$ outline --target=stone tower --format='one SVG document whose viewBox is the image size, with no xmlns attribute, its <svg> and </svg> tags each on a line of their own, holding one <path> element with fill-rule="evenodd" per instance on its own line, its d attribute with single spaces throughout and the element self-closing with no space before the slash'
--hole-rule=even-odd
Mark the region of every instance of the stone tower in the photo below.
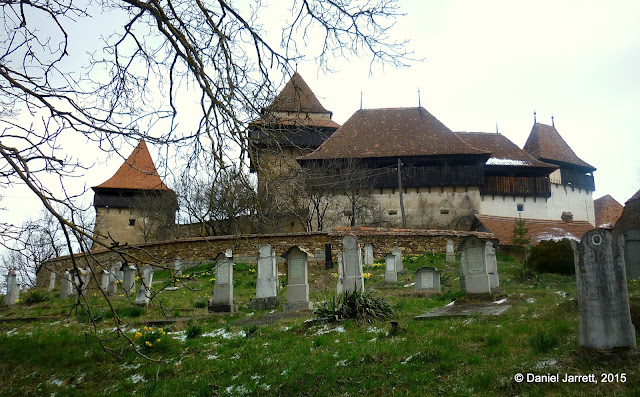
<svg viewBox="0 0 640 397">
<path fill-rule="evenodd" d="M 94 191 L 94 206 L 96 213 L 94 232 L 98 240 L 110 245 L 117 243 L 121 245 L 126 244 L 131 245 L 144 242 L 170 239 L 175 221 L 175 213 L 178 207 L 175 193 L 164 184 L 157 171 L 144 140 L 141 140 L 128 158 L 111 178 L 99 185 L 92 187 Z"/>
</svg>

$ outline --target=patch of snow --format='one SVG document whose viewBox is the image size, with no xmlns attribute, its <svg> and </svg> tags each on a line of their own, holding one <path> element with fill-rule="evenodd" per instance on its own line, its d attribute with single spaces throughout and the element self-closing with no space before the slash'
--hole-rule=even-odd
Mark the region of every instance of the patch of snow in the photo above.
<svg viewBox="0 0 640 397">
<path fill-rule="evenodd" d="M 280 331 L 283 332 L 289 331 L 292 327 L 293 326 L 285 326 L 281 328 Z"/>
<path fill-rule="evenodd" d="M 17 328 L 15 328 L 11 330 L 6 332 L 6 335 L 9 336 L 13 335 L 17 333 Z"/>
<path fill-rule="evenodd" d="M 344 333 L 345 331 L 344 325 L 343 327 L 342 325 L 337 327 L 334 330 L 335 332 L 340 333 Z"/>
<path fill-rule="evenodd" d="M 58 379 L 54 379 L 47 382 L 50 384 L 56 386 L 62 386 L 63 384 L 63 380 Z"/>
<path fill-rule="evenodd" d="M 282 376 L 286 375 L 288 371 L 285 369 L 281 372 L 280 376 L 281 375 Z"/>
<path fill-rule="evenodd" d="M 120 367 L 121 369 L 126 370 L 133 370 L 138 369 L 141 365 L 142 364 L 131 365 L 121 364 Z"/>
<path fill-rule="evenodd" d="M 492 303 L 496 304 L 500 304 L 508 302 L 507 301 L 507 299 L 505 298 L 494 302 Z"/>
<path fill-rule="evenodd" d="M 270 390 L 271 386 L 272 385 L 265 384 L 261 384 L 259 385 L 258 386 L 258 387 L 263 389 L 267 391 Z"/>
<path fill-rule="evenodd" d="M 555 291 L 555 295 L 556 294 L 562 297 L 566 297 L 565 298 L 570 296 L 570 294 L 563 291 Z"/>
<path fill-rule="evenodd" d="M 545 360 L 539 362 L 534 365 L 534 369 L 539 370 L 547 367 L 554 366 L 555 366 L 556 362 L 556 360 L 552 358 Z"/>
<path fill-rule="evenodd" d="M 377 337 L 374 337 L 374 338 L 368 341 L 369 342 L 373 342 L 377 341 Z"/>
<path fill-rule="evenodd" d="M 404 285 L 404 287 L 410 287 L 415 285 L 415 282 L 412 282 L 412 283 Z"/>
<path fill-rule="evenodd" d="M 255 374 L 251 376 L 252 381 L 253 380 L 257 380 L 261 378 L 261 376 L 256 374 Z"/>
<path fill-rule="evenodd" d="M 580 242 L 580 239 L 571 233 L 566 231 L 563 229 L 555 227 L 551 227 L 547 229 L 548 231 L 543 232 L 535 236 L 535 240 L 538 242 L 545 240 L 560 241 L 566 238 L 575 241 Z"/>
<path fill-rule="evenodd" d="M 236 360 L 240 359 L 240 356 L 237 352 L 235 355 L 231 357 L 232 360 Z"/>
<path fill-rule="evenodd" d="M 466 319 L 465 319 L 464 323 L 466 324 L 470 324 L 476 321 L 475 318 L 468 318 Z"/>
<path fill-rule="evenodd" d="M 411 360 L 415 355 L 411 355 L 401 362 L 401 364 L 405 364 Z"/>
<path fill-rule="evenodd" d="M 213 355 L 209 355 L 205 358 L 208 360 L 214 360 L 218 358 L 220 356 L 216 354 L 211 354 Z"/>
<path fill-rule="evenodd" d="M 526 301 L 528 303 L 534 303 L 537 301 L 533 298 L 527 298 Z"/>
<path fill-rule="evenodd" d="M 486 165 L 496 165 L 517 166 L 526 166 L 531 164 L 527 161 L 511 159 L 493 158 L 494 157 L 487 159 Z"/>
<path fill-rule="evenodd" d="M 133 374 L 129 379 L 132 383 L 145 382 L 144 376 L 140 374 Z"/>
<path fill-rule="evenodd" d="M 444 306 L 446 307 L 450 307 L 454 305 L 455 303 L 455 301 L 453 301 L 448 304 Z"/>
<path fill-rule="evenodd" d="M 175 331 L 177 332 L 169 332 L 166 334 L 170 336 L 174 339 L 179 340 L 183 342 L 186 340 L 186 334 L 183 332 L 179 332 Z"/>
<path fill-rule="evenodd" d="M 251 313 L 247 313 L 246 316 L 249 317 L 250 317 L 254 315 L 254 312 L 249 312 Z"/>
<path fill-rule="evenodd" d="M 536 313 L 534 313 L 533 315 L 532 313 L 532 318 L 537 318 L 540 316 Z"/>
<path fill-rule="evenodd" d="M 348 362 L 349 361 L 345 359 L 345 360 L 338 361 L 336 364 L 336 366 L 347 366 Z"/>
<path fill-rule="evenodd" d="M 367 334 L 368 333 L 381 333 L 382 331 L 382 330 L 376 327 L 371 326 L 366 329 Z"/>
<path fill-rule="evenodd" d="M 224 339 L 230 339 L 236 336 L 246 336 L 245 332 L 243 331 L 239 331 L 237 335 L 232 332 L 228 332 L 223 328 L 219 328 L 221 329 L 214 330 L 208 333 L 205 333 L 201 335 L 204 337 L 221 337 Z"/>
</svg>

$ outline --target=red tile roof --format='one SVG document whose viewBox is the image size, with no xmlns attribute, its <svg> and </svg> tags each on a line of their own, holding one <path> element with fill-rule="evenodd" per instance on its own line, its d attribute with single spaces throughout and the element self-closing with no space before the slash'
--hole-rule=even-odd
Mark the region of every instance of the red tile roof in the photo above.
<svg viewBox="0 0 640 397">
<path fill-rule="evenodd" d="M 92 188 L 94 189 L 121 189 L 144 190 L 170 190 L 161 179 L 156 169 L 147 147 L 145 141 L 141 140 L 138 145 L 124 163 L 120 167 L 116 173 L 109 179 L 101 184 Z"/>
<path fill-rule="evenodd" d="M 596 168 L 585 162 L 578 157 L 560 135 L 554 126 L 545 125 L 540 123 L 535 123 L 523 149 L 534 157 L 542 161 L 561 162 L 571 164 L 590 169 L 593 172 Z"/>
<path fill-rule="evenodd" d="M 491 157 L 487 162 L 487 166 L 504 166 L 527 167 L 547 168 L 550 172 L 558 167 L 556 165 L 545 163 L 536 159 L 528 153 L 521 149 L 514 143 L 505 136 L 497 133 L 469 132 L 456 132 L 456 134 L 471 146 L 478 149 L 491 152 Z"/>
<path fill-rule="evenodd" d="M 595 200 L 594 201 L 594 206 L 596 225 L 600 228 L 612 229 L 622 214 L 624 207 L 611 196 L 610 195 L 606 195 Z"/>
<path fill-rule="evenodd" d="M 408 156 L 457 155 L 463 154 L 480 155 L 490 155 L 487 151 L 477 149 L 470 146 L 426 110 L 421 108 L 391 108 L 358 110 L 316 150 L 303 158 L 307 160 L 319 159 L 360 158 L 374 158 Z"/>
<path fill-rule="evenodd" d="M 266 111 L 270 111 L 299 113 L 331 113 L 325 109 L 299 73 L 296 71 L 289 81 L 275 99 L 272 104 L 265 108 Z"/>
<path fill-rule="evenodd" d="M 531 239 L 531 244 L 536 244 L 543 240 L 559 240 L 563 238 L 578 240 L 588 231 L 594 229 L 593 225 L 586 221 L 575 221 L 567 222 L 560 220 L 551 220 L 529 219 L 525 219 L 525 227 L 529 229 L 528 233 Z M 475 217 L 488 231 L 492 233 L 498 238 L 501 245 L 512 245 L 511 240 L 516 222 L 517 218 L 494 216 L 476 214 Z"/>
</svg>

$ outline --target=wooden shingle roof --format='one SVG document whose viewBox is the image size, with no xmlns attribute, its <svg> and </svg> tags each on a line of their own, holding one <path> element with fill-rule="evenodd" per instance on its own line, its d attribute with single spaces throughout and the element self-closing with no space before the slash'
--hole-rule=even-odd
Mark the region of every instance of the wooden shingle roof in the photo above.
<svg viewBox="0 0 640 397">
<path fill-rule="evenodd" d="M 363 158 L 405 157 L 412 156 L 456 155 L 480 155 L 489 156 L 489 152 L 471 147 L 425 109 L 421 108 L 400 108 L 362 109 L 357 111 L 315 151 L 302 158 L 305 160 Z"/>
<path fill-rule="evenodd" d="M 611 196 L 610 195 L 606 195 L 595 200 L 594 201 L 595 223 L 600 228 L 612 228 L 616 223 L 622 214 L 624 207 Z"/>
<path fill-rule="evenodd" d="M 271 112 L 312 113 L 331 113 L 325 109 L 307 84 L 298 72 L 295 72 L 283 89 L 276 97 L 272 104 L 266 107 L 264 111 Z"/>
<path fill-rule="evenodd" d="M 101 184 L 93 187 L 93 189 L 117 189 L 140 190 L 170 190 L 161 179 L 157 171 L 144 140 L 141 140 L 137 146 L 130 155 L 113 176 Z"/>
<path fill-rule="evenodd" d="M 478 149 L 491 152 L 491 156 L 487 161 L 486 166 L 493 166 L 533 167 L 549 169 L 549 173 L 558 166 L 543 162 L 538 160 L 520 148 L 505 136 L 497 133 L 467 132 L 456 132 L 456 134 L 471 146 Z"/>
<path fill-rule="evenodd" d="M 574 165 L 594 171 L 596 168 L 585 162 L 578 157 L 558 132 L 555 127 L 539 123 L 535 123 L 523 149 L 534 157 L 542 161 L 551 162 L 560 162 Z"/>
</svg>

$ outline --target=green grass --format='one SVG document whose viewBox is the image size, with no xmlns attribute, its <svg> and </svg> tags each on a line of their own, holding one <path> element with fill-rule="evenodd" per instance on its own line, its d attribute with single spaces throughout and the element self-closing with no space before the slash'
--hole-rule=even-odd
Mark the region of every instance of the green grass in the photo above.
<svg viewBox="0 0 640 397">
<path fill-rule="evenodd" d="M 468 299 L 459 289 L 458 266 L 445 263 L 444 255 L 405 256 L 406 273 L 392 286 L 384 282 L 384 267 L 379 263 L 364 270 L 372 275 L 364 282 L 372 297 L 384 299 L 394 311 L 393 317 L 366 322 L 349 319 L 330 324 L 322 322 L 305 323 L 306 318 L 287 318 L 269 326 L 241 323 L 264 316 L 265 312 L 248 309 L 248 301 L 255 296 L 255 266 L 238 264 L 234 270 L 234 298 L 240 311 L 232 315 L 210 315 L 199 303 L 210 298 L 214 273 L 210 263 L 183 272 L 184 277 L 172 282 L 169 272 L 154 274 L 154 293 L 169 283 L 179 287 L 179 291 L 164 291 L 154 296 L 155 305 L 139 309 L 127 295 L 109 297 L 119 316 L 127 338 L 114 332 L 115 322 L 104 297 L 91 291 L 87 297 L 102 343 L 95 337 L 87 312 L 72 311 L 73 299 L 61 300 L 52 292 L 48 301 L 17 305 L 0 312 L 0 320 L 52 315 L 56 320 L 0 322 L 0 395 L 50 395 L 169 396 L 254 395 L 258 396 L 301 395 L 337 396 L 350 395 L 478 395 L 560 396 L 569 395 L 607 395 L 634 396 L 640 388 L 640 359 L 637 354 L 623 351 L 600 353 L 579 348 L 577 339 L 578 317 L 574 277 L 544 274 L 521 283 L 514 280 L 520 265 L 511 258 L 498 254 L 502 293 L 495 298 L 506 297 L 513 307 L 500 316 L 483 316 L 439 318 L 418 322 L 413 317 L 457 299 L 456 305 Z M 547 374 L 626 373 L 626 382 L 589 384 L 516 383 L 513 379 L 515 373 Z M 437 267 L 449 274 L 441 295 L 417 294 L 412 285 L 412 271 L 424 265 Z M 315 303 L 335 297 L 336 278 L 320 267 L 310 269 L 310 296 Z M 158 328 L 144 325 L 149 321 L 166 317 L 197 317 L 193 322 L 180 322 Z M 628 283 L 632 306 L 640 306 L 640 287 L 636 281 Z M 135 349 L 156 361 L 147 360 L 135 353 Z M 399 324 L 394 333 L 391 320 Z"/>
</svg>

